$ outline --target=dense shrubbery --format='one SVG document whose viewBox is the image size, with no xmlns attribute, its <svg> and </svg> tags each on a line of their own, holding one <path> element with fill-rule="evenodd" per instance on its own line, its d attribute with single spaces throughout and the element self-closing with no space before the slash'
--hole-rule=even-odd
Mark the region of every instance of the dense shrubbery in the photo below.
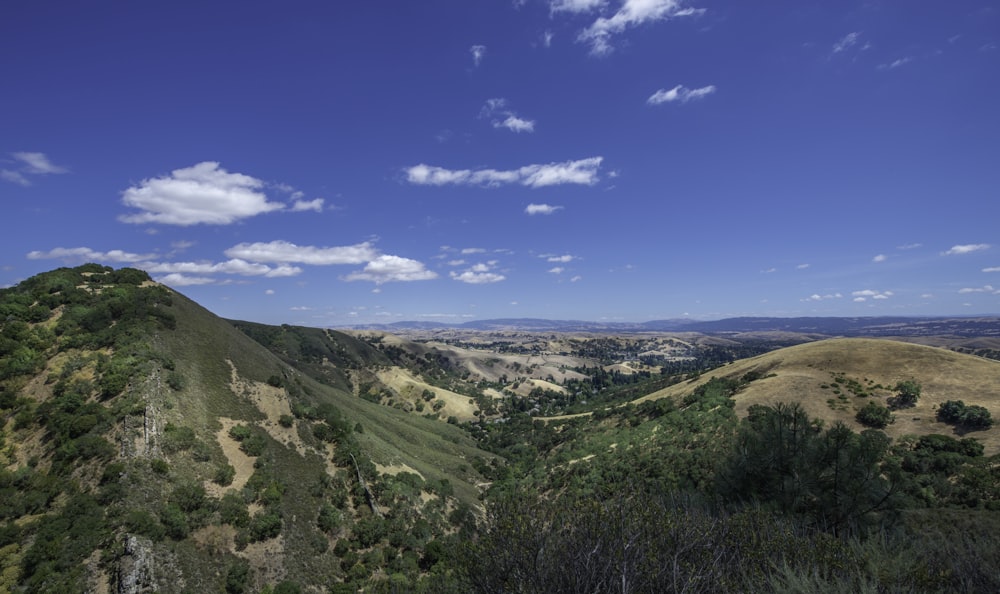
<svg viewBox="0 0 1000 594">
<path fill-rule="evenodd" d="M 890 410 L 886 407 L 874 401 L 870 401 L 856 414 L 856 420 L 866 426 L 878 429 L 884 428 L 892 422 L 893 418 Z"/>
<path fill-rule="evenodd" d="M 976 430 L 989 429 L 993 424 L 991 413 L 984 407 L 976 405 L 967 405 L 961 400 L 954 401 L 950 400 L 943 403 L 938 410 L 937 418 L 944 422 L 957 425 L 965 429 Z"/>
</svg>

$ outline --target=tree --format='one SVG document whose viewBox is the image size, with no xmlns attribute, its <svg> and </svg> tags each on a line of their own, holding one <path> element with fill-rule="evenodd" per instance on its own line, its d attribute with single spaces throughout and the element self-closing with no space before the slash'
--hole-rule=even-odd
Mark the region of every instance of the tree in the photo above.
<svg viewBox="0 0 1000 594">
<path fill-rule="evenodd" d="M 856 419 L 865 426 L 881 429 L 887 426 L 893 419 L 890 410 L 874 401 L 870 401 L 856 414 Z"/>
<path fill-rule="evenodd" d="M 890 397 L 888 400 L 891 407 L 897 409 L 914 407 L 920 396 L 922 388 L 921 384 L 915 380 L 910 379 L 898 382 L 894 388 L 897 392 L 896 396 Z"/>
<path fill-rule="evenodd" d="M 937 414 L 938 420 L 948 423 L 958 425 L 963 428 L 968 429 L 987 429 L 993 426 L 993 421 L 990 411 L 984 407 L 976 405 L 966 405 L 963 401 L 959 400 L 955 401 L 950 400 L 943 403 L 939 408 Z"/>
<path fill-rule="evenodd" d="M 735 448 L 717 478 L 717 488 L 720 495 L 735 503 L 752 502 L 786 513 L 803 515 L 817 524 L 838 532 L 858 525 L 872 514 L 896 505 L 894 484 L 884 476 L 882 463 L 891 441 L 881 431 L 867 430 L 859 435 L 842 423 L 836 423 L 825 432 L 820 432 L 798 404 L 779 404 L 774 407 L 752 406 L 738 433 Z"/>
</svg>

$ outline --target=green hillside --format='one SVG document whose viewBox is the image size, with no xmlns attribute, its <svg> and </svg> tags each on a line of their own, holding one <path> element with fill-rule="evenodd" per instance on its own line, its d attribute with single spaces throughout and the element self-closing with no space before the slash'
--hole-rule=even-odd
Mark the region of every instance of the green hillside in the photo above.
<svg viewBox="0 0 1000 594">
<path fill-rule="evenodd" d="M 345 383 L 347 365 L 364 366 L 373 354 L 361 348 L 327 362 L 331 370 L 323 383 L 286 363 L 240 331 L 183 296 L 153 282 L 141 271 L 89 265 L 40 275 L 0 293 L 0 415 L 3 420 L 0 489 L 2 592 L 22 587 L 32 591 L 255 591 L 284 582 L 305 586 L 390 580 L 406 585 L 431 569 L 423 549 L 470 523 L 482 480 L 471 462 L 491 459 L 461 429 L 356 398 Z"/>
</svg>

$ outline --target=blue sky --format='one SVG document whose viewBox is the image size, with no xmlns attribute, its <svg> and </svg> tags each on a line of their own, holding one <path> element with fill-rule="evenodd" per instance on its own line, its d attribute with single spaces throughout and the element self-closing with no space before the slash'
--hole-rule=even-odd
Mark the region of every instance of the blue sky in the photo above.
<svg viewBox="0 0 1000 594">
<path fill-rule="evenodd" d="M 4 222 L 0 242 L 0 287 L 52 268 L 89 261 L 142 268 L 223 317 L 322 326 L 414 320 L 452 322 L 501 317 L 637 321 L 678 317 L 713 318 L 746 315 L 965 315 L 1000 312 L 1000 8 L 988 1 L 745 2 L 705 0 L 463 0 L 415 2 L 15 2 L 0 8 L 0 196 Z"/>
</svg>

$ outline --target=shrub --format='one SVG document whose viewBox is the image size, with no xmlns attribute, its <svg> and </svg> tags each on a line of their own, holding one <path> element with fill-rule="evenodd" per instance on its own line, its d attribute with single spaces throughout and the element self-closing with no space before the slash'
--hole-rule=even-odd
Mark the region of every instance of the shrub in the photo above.
<svg viewBox="0 0 1000 594">
<path fill-rule="evenodd" d="M 227 486 L 231 485 L 235 477 L 235 469 L 231 464 L 226 464 L 219 467 L 216 472 L 213 478 L 213 482 L 222 486 Z"/>
<path fill-rule="evenodd" d="M 961 426 L 968 429 L 987 429 L 993 426 L 993 420 L 988 409 L 977 405 L 966 405 L 963 401 L 959 400 L 955 401 L 950 400 L 943 403 L 940 407 L 937 413 L 937 417 L 940 421 Z"/>
<path fill-rule="evenodd" d="M 856 415 L 856 419 L 861 423 L 867 426 L 880 429 L 885 428 L 893 419 L 889 409 L 873 401 L 869 401 Z"/>
<path fill-rule="evenodd" d="M 166 461 L 162 459 L 157 458 L 150 461 L 150 466 L 153 471 L 158 474 L 162 475 L 166 475 L 169 471 L 169 465 Z"/>
</svg>

